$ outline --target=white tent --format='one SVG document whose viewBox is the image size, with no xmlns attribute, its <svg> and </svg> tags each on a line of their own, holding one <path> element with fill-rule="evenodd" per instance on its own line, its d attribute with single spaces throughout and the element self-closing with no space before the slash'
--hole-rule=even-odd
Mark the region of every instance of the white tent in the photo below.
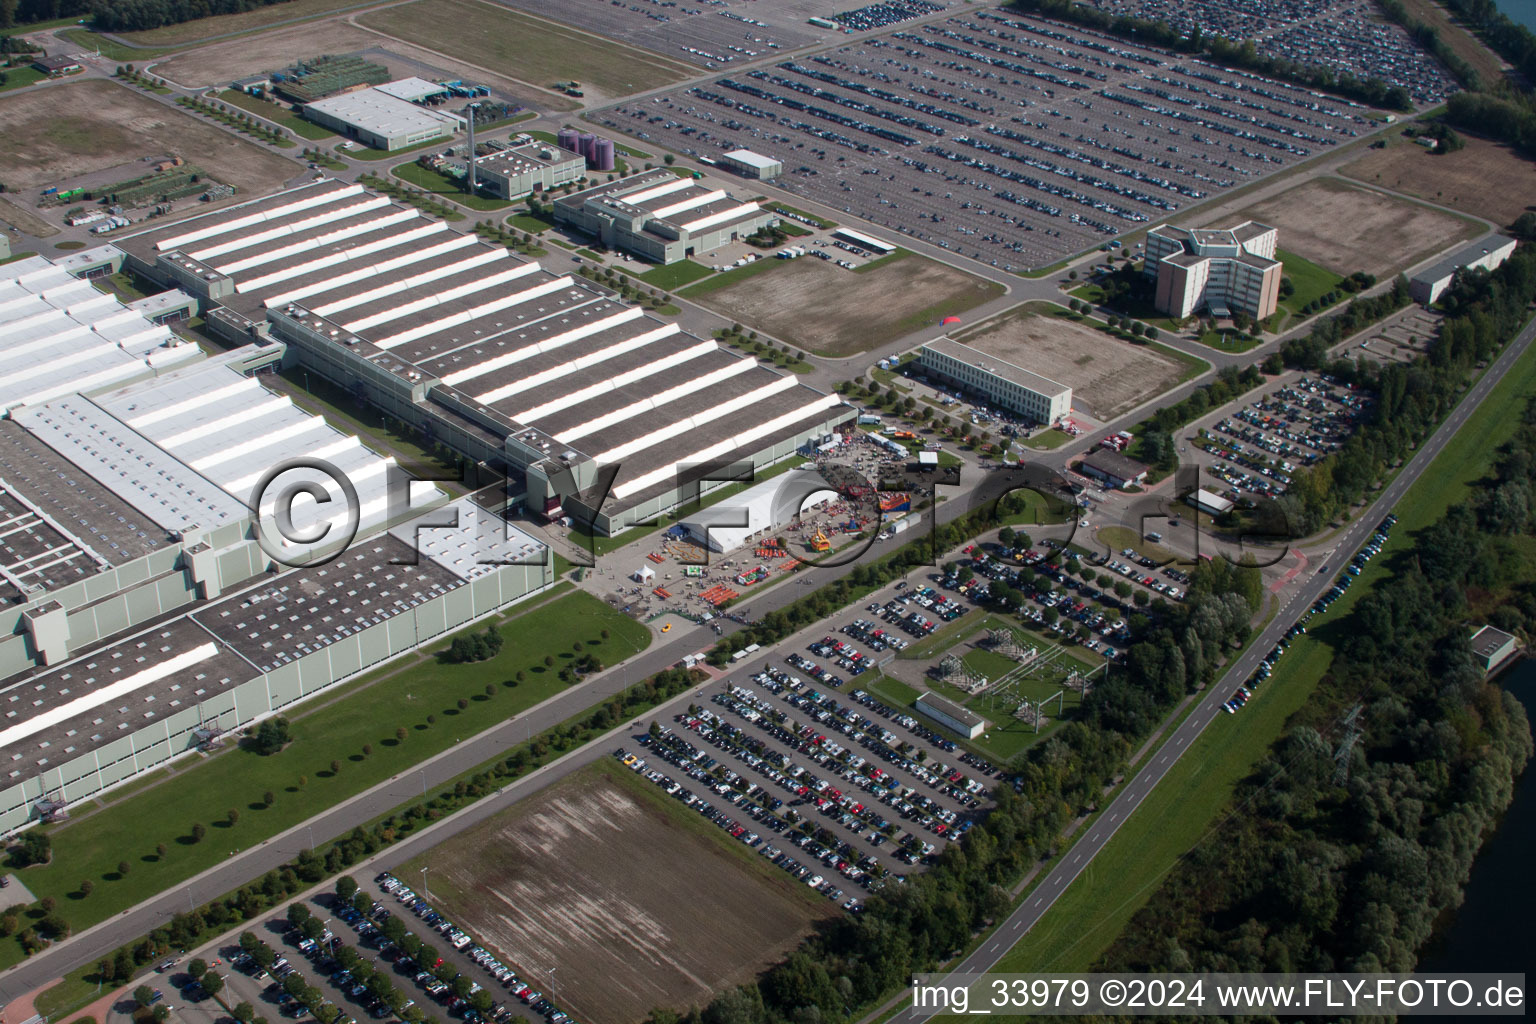
<svg viewBox="0 0 1536 1024">
<path fill-rule="evenodd" d="M 634 581 L 644 584 L 651 582 L 655 576 L 654 570 L 642 566 L 635 571 L 631 577 Z"/>
<path fill-rule="evenodd" d="M 718 553 L 730 552 L 789 523 L 795 516 L 816 506 L 836 499 L 836 492 L 826 488 L 826 482 L 814 471 L 800 470 L 767 480 L 688 517 L 681 524 L 695 541 Z"/>
</svg>

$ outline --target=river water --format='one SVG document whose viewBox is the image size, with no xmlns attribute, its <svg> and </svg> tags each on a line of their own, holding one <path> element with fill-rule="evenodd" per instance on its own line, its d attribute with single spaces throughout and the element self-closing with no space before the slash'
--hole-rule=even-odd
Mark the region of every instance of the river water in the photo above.
<svg viewBox="0 0 1536 1024">
<path fill-rule="evenodd" d="M 1496 5 L 1500 11 L 1514 21 L 1536 31 L 1536 0 L 1496 0 Z"/>
<path fill-rule="evenodd" d="M 1536 771 L 1529 764 L 1523 777 L 1517 783 L 1513 800 L 1496 833 L 1487 840 L 1474 862 L 1463 905 L 1423 955 L 1418 970 L 1429 974 L 1471 971 L 1526 971 L 1536 968 L 1530 939 L 1532 900 L 1531 866 L 1536 860 Z M 1532 720 L 1536 722 L 1536 659 L 1525 659 L 1501 676 L 1499 682 L 1522 702 Z M 1516 4 L 1505 0 L 1506 6 L 1536 6 L 1536 0 Z"/>
</svg>

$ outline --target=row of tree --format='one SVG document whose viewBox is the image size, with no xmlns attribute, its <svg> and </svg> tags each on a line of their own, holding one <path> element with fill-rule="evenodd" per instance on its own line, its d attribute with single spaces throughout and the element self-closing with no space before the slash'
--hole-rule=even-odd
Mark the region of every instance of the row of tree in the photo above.
<svg viewBox="0 0 1536 1024">
<path fill-rule="evenodd" d="M 1043 15 L 1175 51 L 1207 57 L 1215 63 L 1252 71 L 1333 93 L 1373 106 L 1404 111 L 1412 110 L 1412 99 L 1407 89 L 1375 79 L 1361 79 L 1315 64 L 1306 64 L 1277 56 L 1262 49 L 1253 40 L 1233 41 L 1219 35 L 1205 35 L 1197 27 L 1187 36 L 1166 21 L 1115 15 L 1099 8 L 1069 0 L 1010 0 L 1010 6 L 1027 13 Z"/>
<path fill-rule="evenodd" d="M 240 13 L 279 3 L 286 0 L 97 0 L 90 7 L 91 24 L 96 30 L 113 32 L 146 30 L 212 16 Z"/>
<path fill-rule="evenodd" d="M 1536 535 L 1530 498 L 1536 483 L 1536 405 L 1528 406 L 1515 438 L 1501 450 L 1496 471 L 1394 560 L 1392 583 L 1364 596 L 1348 623 L 1334 629 L 1335 656 L 1318 689 L 1250 777 L 1234 793 L 1221 830 L 1186 856 L 1095 969 L 1115 971 L 1412 971 L 1439 914 L 1458 905 L 1474 856 L 1511 802 L 1513 783 L 1532 755 L 1532 737 L 1524 709 L 1508 692 L 1486 681 L 1469 648 L 1469 621 L 1488 613 L 1490 594 L 1503 595 L 1491 618 L 1505 629 L 1528 632 L 1536 619 L 1536 583 L 1519 553 Z M 1362 733 L 1345 760 L 1348 778 L 1339 778 L 1335 755 L 1346 732 L 1339 719 L 1357 705 Z"/>
</svg>

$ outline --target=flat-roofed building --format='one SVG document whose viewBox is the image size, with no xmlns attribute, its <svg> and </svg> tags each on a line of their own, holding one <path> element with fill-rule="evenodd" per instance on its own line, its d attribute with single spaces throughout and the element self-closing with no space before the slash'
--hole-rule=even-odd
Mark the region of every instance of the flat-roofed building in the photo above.
<svg viewBox="0 0 1536 1024">
<path fill-rule="evenodd" d="M 1070 414 L 1072 403 L 1072 388 L 946 337 L 941 337 L 921 346 L 919 362 L 929 376 L 984 398 L 988 404 L 1016 414 L 1039 424 L 1053 424 Z"/>
<path fill-rule="evenodd" d="M 985 733 L 988 723 L 984 718 L 946 698 L 930 692 L 925 692 L 915 701 L 915 708 L 941 725 L 968 739 L 973 739 Z"/>
<path fill-rule="evenodd" d="M 82 71 L 84 66 L 75 58 L 63 56 L 39 56 L 32 61 L 32 68 L 50 75 L 62 75 Z"/>
<path fill-rule="evenodd" d="M 579 181 L 586 175 L 586 161 L 584 157 L 548 144 L 535 142 L 475 158 L 476 183 L 492 194 L 504 199 L 515 199 L 535 192 L 546 191 Z"/>
<path fill-rule="evenodd" d="M 1139 485 L 1145 481 L 1148 471 L 1148 466 L 1128 457 L 1106 449 L 1098 449 L 1087 456 L 1077 466 L 1079 472 L 1104 483 L 1111 488 L 1120 489 Z"/>
<path fill-rule="evenodd" d="M 700 256 L 778 222 L 778 216 L 755 202 L 739 200 L 722 190 L 659 168 L 603 184 L 555 200 L 554 213 L 556 221 L 587 234 L 599 237 L 607 247 L 621 249 L 660 264 L 669 264 L 691 256 Z"/>
<path fill-rule="evenodd" d="M 148 279 L 181 286 L 206 299 L 209 328 L 233 343 L 262 336 L 285 344 L 284 358 L 345 388 L 349 393 L 455 449 L 474 463 L 504 469 L 526 488 L 521 499 L 530 511 L 552 517 L 591 512 L 594 529 L 611 534 L 692 501 L 690 486 L 715 462 L 745 461 L 760 469 L 792 456 L 807 440 L 833 433 L 854 415 L 842 402 L 750 357 L 742 357 L 563 273 L 557 273 L 358 185 L 323 181 L 119 240 L 128 267 Z M 722 481 L 701 484 L 705 493 L 728 484 Z"/>
<path fill-rule="evenodd" d="M 1463 269 L 1480 269 L 1493 270 L 1502 264 L 1514 251 L 1516 244 L 1514 239 L 1498 234 L 1491 234 L 1462 248 L 1415 275 L 1409 280 L 1410 294 L 1414 300 L 1430 306 L 1437 301 L 1454 280 L 1456 274 Z"/>
<path fill-rule="evenodd" d="M 1277 229 L 1250 220 L 1231 229 L 1187 229 L 1164 224 L 1148 231 L 1143 273 L 1155 281 L 1155 308 L 1180 320 L 1204 309 L 1221 318 L 1241 311 L 1259 321 L 1275 313 L 1283 267 L 1276 259 Z"/>
<path fill-rule="evenodd" d="M 1471 640 L 1473 654 L 1485 672 L 1494 672 L 1517 653 L 1519 645 L 1516 637 L 1486 624 L 1473 633 Z"/>
<path fill-rule="evenodd" d="M 458 115 L 428 108 L 390 94 L 380 86 L 344 93 L 304 104 L 301 112 L 306 119 L 375 149 L 391 151 L 411 147 L 435 140 L 450 138 L 465 126 L 464 119 Z"/>
<path fill-rule="evenodd" d="M 719 165 L 745 177 L 762 180 L 769 180 L 783 174 L 783 164 L 780 160 L 745 149 L 738 149 L 724 154 L 718 160 Z"/>
<path fill-rule="evenodd" d="M 449 97 L 452 93 L 447 87 L 418 77 L 411 77 L 377 85 L 377 91 L 414 104 L 422 104 Z"/>
<path fill-rule="evenodd" d="M 1234 504 L 1231 500 L 1202 488 L 1191 492 L 1185 497 L 1186 503 L 1200 511 L 1213 515 L 1222 515 L 1232 510 Z"/>
<path fill-rule="evenodd" d="M 449 496 L 436 488 L 410 487 L 393 460 L 264 386 L 256 371 L 281 361 L 288 348 L 261 331 L 213 358 L 152 319 L 199 307 L 206 300 L 171 290 L 128 305 L 73 276 L 116 261 L 102 250 L 54 261 L 33 257 L 0 268 L 0 500 L 0 678 L 14 699 L 0 718 L 0 749 L 9 774 L 0 780 L 0 836 L 142 774 L 551 584 L 554 573 L 543 544 L 476 505 L 456 509 L 457 530 L 436 527 Z M 307 553 L 336 558 L 309 568 L 291 568 L 307 551 L 259 529 L 258 507 L 270 516 L 273 491 L 262 486 L 270 468 L 285 466 L 280 487 L 313 483 L 335 503 L 299 502 L 290 511 L 295 532 L 331 525 L 332 536 Z M 336 479 L 302 460 L 318 460 L 345 479 L 355 495 L 355 540 Z M 272 204 L 246 215 L 254 236 L 282 230 Z M 193 245 L 198 233 L 181 225 L 180 238 Z"/>
<path fill-rule="evenodd" d="M 832 232 L 834 237 L 871 251 L 881 256 L 890 255 L 896 251 L 896 246 L 882 241 L 864 233 L 845 227 L 839 227 Z"/>
</svg>

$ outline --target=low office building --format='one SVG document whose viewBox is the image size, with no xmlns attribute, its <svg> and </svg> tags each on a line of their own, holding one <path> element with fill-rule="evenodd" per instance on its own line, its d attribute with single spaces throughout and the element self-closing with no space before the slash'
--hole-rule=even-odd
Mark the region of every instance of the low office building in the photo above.
<svg viewBox="0 0 1536 1024">
<path fill-rule="evenodd" d="M 556 200 L 553 208 L 556 222 L 601 239 L 603 244 L 664 265 L 692 256 L 702 255 L 778 222 L 778 216 L 754 202 L 746 202 L 691 178 L 678 177 L 669 170 L 656 169 L 590 188 Z"/>
<path fill-rule="evenodd" d="M 1477 630 L 1470 639 L 1473 655 L 1487 674 L 1495 671 L 1518 652 L 1518 641 L 1516 637 L 1493 627 L 1485 625 Z"/>
<path fill-rule="evenodd" d="M 1200 511 L 1217 516 L 1222 515 L 1232 510 L 1234 503 L 1225 497 L 1202 488 L 1191 492 L 1185 497 L 1185 502 Z"/>
<path fill-rule="evenodd" d="M 974 739 L 985 732 L 988 724 L 985 719 L 950 700 L 931 692 L 926 692 L 915 701 L 915 708 L 939 724 L 967 739 Z"/>
<path fill-rule="evenodd" d="M 1207 309 L 1213 316 L 1224 317 L 1241 312 L 1261 321 L 1276 311 L 1283 265 L 1276 260 L 1277 229 L 1250 221 L 1228 230 L 1185 229 L 1164 224 L 1153 228 L 1147 234 L 1144 274 L 1155 281 L 1155 308 L 1175 318 L 1183 318 Z"/>
<path fill-rule="evenodd" d="M 1083 474 L 1100 481 L 1115 490 L 1139 485 L 1145 481 L 1148 471 L 1147 466 L 1125 456 L 1106 449 L 1098 449 L 1083 459 L 1077 468 Z"/>
<path fill-rule="evenodd" d="M 783 165 L 780 160 L 745 149 L 739 149 L 726 153 L 717 160 L 719 165 L 744 177 L 761 180 L 769 180 L 777 177 L 783 173 Z"/>
<path fill-rule="evenodd" d="M 1463 248 L 1413 276 L 1409 283 L 1411 298 L 1425 305 L 1433 305 L 1453 282 L 1456 274 L 1463 269 L 1480 269 L 1493 270 L 1502 264 L 1514 251 L 1516 244 L 1514 239 L 1498 234 L 1491 234 Z"/>
<path fill-rule="evenodd" d="M 1053 424 L 1070 414 L 1072 403 L 1072 388 L 945 337 L 923 344 L 918 361 L 929 377 L 983 398 L 987 404 L 1013 413 L 1039 424 Z"/>
<path fill-rule="evenodd" d="M 50 75 L 59 75 L 75 73 L 83 70 L 83 65 L 73 57 L 57 56 L 39 56 L 32 61 L 32 68 Z"/>
<path fill-rule="evenodd" d="M 475 174 L 477 185 L 485 191 L 504 199 L 516 199 L 535 192 L 546 191 L 582 180 L 586 172 L 586 159 L 582 156 L 543 143 L 535 142 L 475 158 Z"/>
<path fill-rule="evenodd" d="M 428 108 L 390 94 L 377 87 L 340 94 L 305 104 L 301 112 L 305 118 L 348 138 L 356 140 L 374 149 L 392 151 L 411 147 L 439 139 L 447 139 L 465 127 L 464 119 L 458 115 Z"/>
</svg>

